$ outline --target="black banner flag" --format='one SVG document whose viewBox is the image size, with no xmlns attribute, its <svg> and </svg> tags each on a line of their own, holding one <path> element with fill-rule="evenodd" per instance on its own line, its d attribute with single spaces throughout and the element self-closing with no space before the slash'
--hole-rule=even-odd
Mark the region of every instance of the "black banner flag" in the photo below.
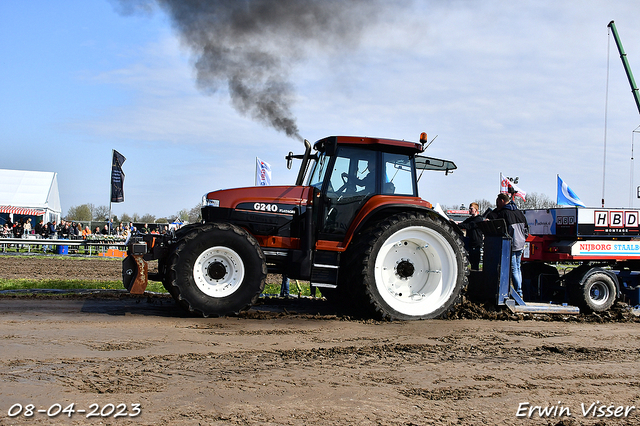
<svg viewBox="0 0 640 426">
<path fill-rule="evenodd" d="M 124 202 L 124 197 L 123 184 L 125 175 L 122 170 L 122 164 L 127 160 L 124 156 L 113 149 L 112 169 L 111 174 L 111 202 L 114 203 Z"/>
</svg>

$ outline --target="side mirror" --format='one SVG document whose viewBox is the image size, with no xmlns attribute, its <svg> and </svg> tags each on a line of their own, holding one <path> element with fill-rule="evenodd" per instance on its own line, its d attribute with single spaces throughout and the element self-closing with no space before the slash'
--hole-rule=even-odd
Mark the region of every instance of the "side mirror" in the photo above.
<svg viewBox="0 0 640 426">
<path fill-rule="evenodd" d="M 292 166 L 293 152 L 290 151 L 288 155 L 285 158 L 287 161 L 286 165 L 288 170 L 290 170 Z"/>
</svg>

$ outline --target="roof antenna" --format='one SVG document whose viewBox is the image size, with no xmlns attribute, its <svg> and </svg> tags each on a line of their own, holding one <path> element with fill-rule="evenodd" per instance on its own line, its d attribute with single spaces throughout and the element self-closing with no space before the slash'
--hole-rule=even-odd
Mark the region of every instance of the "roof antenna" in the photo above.
<svg viewBox="0 0 640 426">
<path fill-rule="evenodd" d="M 422 132 L 420 136 L 420 142 L 422 143 L 423 147 L 423 152 L 429 147 L 438 136 L 437 134 L 425 147 L 425 143 L 427 142 L 427 134 L 426 132 Z M 419 182 L 425 169 L 423 167 L 420 174 L 417 179 L 417 182 Z"/>
<path fill-rule="evenodd" d="M 420 136 L 420 142 L 422 143 L 423 147 L 423 152 L 429 147 L 438 136 L 437 134 L 430 142 L 428 142 L 425 147 L 425 143 L 427 142 L 427 136 L 426 132 L 422 132 Z"/>
</svg>

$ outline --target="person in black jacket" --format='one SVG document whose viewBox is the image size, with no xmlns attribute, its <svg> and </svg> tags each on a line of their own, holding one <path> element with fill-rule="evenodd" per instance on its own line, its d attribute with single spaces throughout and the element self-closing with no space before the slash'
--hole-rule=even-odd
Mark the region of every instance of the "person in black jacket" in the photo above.
<svg viewBox="0 0 640 426">
<path fill-rule="evenodd" d="M 514 286 L 518 294 L 522 297 L 522 275 L 520 266 L 522 253 L 528 233 L 528 226 L 526 218 L 506 193 L 500 193 L 497 198 L 496 203 L 497 208 L 488 215 L 488 219 L 504 219 L 506 223 L 508 233 L 511 238 L 511 275 Z"/>
<path fill-rule="evenodd" d="M 35 226 L 34 230 L 36 235 L 42 237 L 43 234 L 43 232 L 44 234 L 42 221 L 38 220 Z"/>
<path fill-rule="evenodd" d="M 479 270 L 479 266 L 481 258 L 481 250 L 483 243 L 483 236 L 482 232 L 478 226 L 478 223 L 484 221 L 483 217 L 479 215 L 479 205 L 474 202 L 470 204 L 469 211 L 471 216 L 458 225 L 461 229 L 466 230 L 465 246 L 469 255 L 469 259 L 472 270 Z"/>
</svg>

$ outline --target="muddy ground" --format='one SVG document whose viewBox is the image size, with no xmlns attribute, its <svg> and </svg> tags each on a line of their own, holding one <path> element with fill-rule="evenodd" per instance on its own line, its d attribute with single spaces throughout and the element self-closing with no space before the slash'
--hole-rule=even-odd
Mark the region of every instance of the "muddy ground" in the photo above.
<svg viewBox="0 0 640 426">
<path fill-rule="evenodd" d="M 457 319 L 408 322 L 382 322 L 345 316 L 320 299 L 263 299 L 257 307 L 237 317 L 204 319 L 186 316 L 169 297 L 158 295 L 132 297 L 114 292 L 89 295 L 13 297 L 4 293 L 0 299 L 0 424 L 39 424 L 246 425 L 327 425 L 538 424 L 561 425 L 595 424 L 640 425 L 640 340 L 639 323 L 621 307 L 609 315 L 569 317 L 517 317 L 468 302 L 454 314 Z M 0 256 L 0 278 L 45 278 L 120 279 L 120 261 Z M 74 403 L 72 414 L 52 415 Z M 33 416 L 24 416 L 28 404 L 34 404 Z M 99 416 L 87 418 L 93 409 Z"/>
</svg>

